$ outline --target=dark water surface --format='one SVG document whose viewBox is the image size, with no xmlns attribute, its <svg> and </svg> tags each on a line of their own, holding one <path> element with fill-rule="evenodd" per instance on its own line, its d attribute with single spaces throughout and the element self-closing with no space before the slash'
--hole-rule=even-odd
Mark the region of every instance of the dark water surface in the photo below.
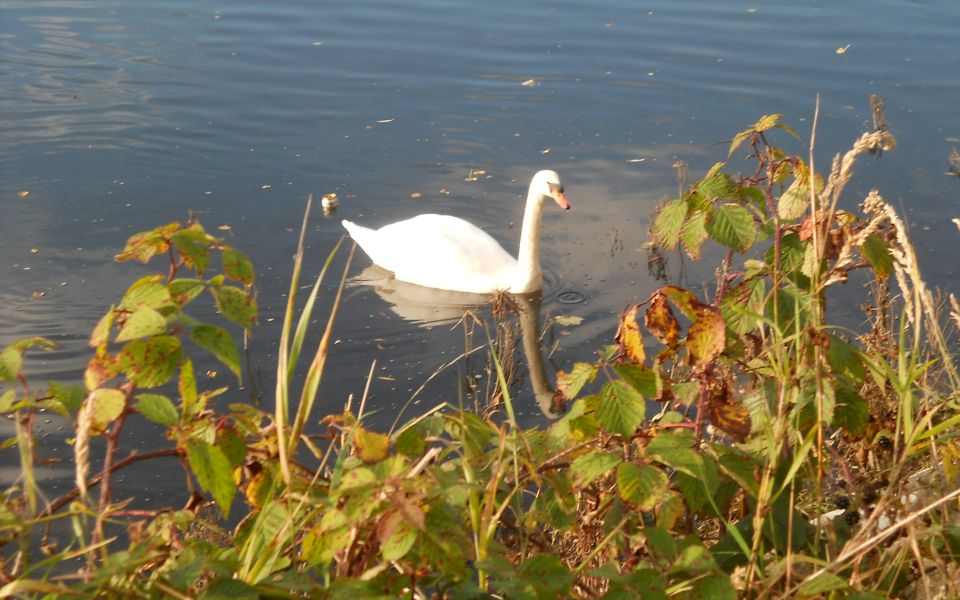
<svg viewBox="0 0 960 600">
<path fill-rule="evenodd" d="M 559 328 L 555 367 L 586 359 L 613 335 L 616 313 L 655 289 L 641 249 L 655 202 L 676 190 L 672 162 L 686 159 L 694 176 L 726 156 L 726 139 L 764 114 L 778 112 L 807 137 L 816 96 L 821 94 L 818 167 L 870 126 L 869 93 L 883 95 L 898 150 L 862 163 L 844 201 L 852 207 L 873 187 L 906 212 L 931 282 L 956 292 L 954 249 L 960 238 L 949 218 L 960 215 L 960 179 L 945 176 L 951 147 L 960 143 L 960 3 L 953 0 L 843 2 L 542 2 L 356 1 L 325 2 L 30 0 L 0 2 L 0 347 L 24 335 L 43 335 L 60 341 L 61 349 L 31 361 L 32 378 L 77 381 L 88 356 L 84 340 L 101 314 L 145 268 L 110 262 L 128 235 L 198 212 L 208 229 L 229 224 L 228 240 L 249 254 L 257 267 L 262 315 L 250 355 L 256 382 L 271 390 L 272 363 L 305 196 L 336 192 L 343 202 L 335 219 L 313 214 L 306 273 L 315 273 L 341 233 L 340 217 L 377 226 L 421 212 L 446 212 L 469 218 L 514 250 L 528 177 L 541 168 L 554 168 L 564 177 L 572 212 L 547 211 L 544 229 L 544 313 L 584 318 L 580 325 Z M 370 405 L 386 423 L 430 373 L 463 350 L 463 332 L 438 323 L 428 329 L 401 317 L 441 318 L 417 305 L 393 308 L 368 286 L 348 290 L 318 411 L 339 410 L 348 393 L 361 393 L 372 358 L 379 360 Z M 426 389 L 421 407 L 456 398 L 452 374 Z M 696 287 L 711 276 L 712 265 L 686 263 L 686 284 Z M 134 435 L 135 445 L 154 448 L 159 432 L 143 425 Z M 541 418 L 532 398 L 520 396 L 520 411 L 527 423 Z M 161 477 L 160 471 L 130 476 L 132 486 Z M 4 451 L 0 468 L 15 469 L 12 451 Z M 51 419 L 42 433 L 57 438 L 58 423 Z M 465 181 L 472 168 L 487 171 L 476 182 Z M 583 295 L 581 303 L 561 303 L 572 292 Z M 787 148 L 806 153 L 795 141 L 780 139 Z M 250 399 L 245 389 L 232 395 L 234 402 Z M 370 263 L 358 253 L 355 273 Z M 209 386 L 232 383 L 221 373 Z"/>
</svg>

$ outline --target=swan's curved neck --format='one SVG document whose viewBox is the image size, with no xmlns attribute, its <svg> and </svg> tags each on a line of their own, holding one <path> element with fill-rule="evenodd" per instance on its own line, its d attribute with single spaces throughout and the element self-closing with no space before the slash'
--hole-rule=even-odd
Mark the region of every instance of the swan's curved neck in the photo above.
<svg viewBox="0 0 960 600">
<path fill-rule="evenodd" d="M 518 253 L 518 268 L 514 282 L 509 291 L 515 293 L 526 293 L 538 290 L 542 287 L 542 275 L 540 265 L 540 246 L 541 219 L 543 207 L 543 197 L 535 190 L 532 182 L 527 198 Z"/>
</svg>

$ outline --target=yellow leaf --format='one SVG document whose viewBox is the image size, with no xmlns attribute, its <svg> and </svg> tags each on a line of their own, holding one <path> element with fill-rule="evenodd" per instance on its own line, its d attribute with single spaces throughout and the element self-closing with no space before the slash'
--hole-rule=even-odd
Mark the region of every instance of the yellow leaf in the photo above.
<svg viewBox="0 0 960 600">
<path fill-rule="evenodd" d="M 389 453 L 389 437 L 385 435 L 370 431 L 361 427 L 357 426 L 354 431 L 354 442 L 359 456 L 364 463 L 374 463 L 386 459 Z"/>
<path fill-rule="evenodd" d="M 620 347 L 620 355 L 626 358 L 630 363 L 637 364 L 643 363 L 645 356 L 642 337 L 637 320 L 637 314 L 639 310 L 639 304 L 627 309 L 622 315 L 619 328 L 615 338 Z"/>
</svg>

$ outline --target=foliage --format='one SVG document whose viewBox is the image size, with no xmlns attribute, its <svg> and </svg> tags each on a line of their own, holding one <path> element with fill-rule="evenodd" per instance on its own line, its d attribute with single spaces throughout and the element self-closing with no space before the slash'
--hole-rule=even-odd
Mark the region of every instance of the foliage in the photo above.
<svg viewBox="0 0 960 600">
<path fill-rule="evenodd" d="M 52 383 L 43 392 L 26 385 L 23 355 L 51 344 L 40 338 L 19 341 L 0 351 L 0 407 L 18 426 L 3 450 L 18 449 L 23 477 L 4 493 L 0 516 L 4 558 L 0 597 L 58 595 L 203 598 L 292 597 L 728 598 L 776 595 L 863 598 L 957 592 L 958 512 L 957 376 L 902 222 L 875 192 L 865 200 L 860 217 L 837 207 L 856 157 L 891 138 L 887 131 L 864 134 L 823 179 L 807 162 L 768 143 L 772 129 L 791 131 L 773 114 L 733 137 L 730 153 L 749 146 L 756 167 L 752 175 L 732 175 L 722 162 L 659 209 L 652 226 L 653 243 L 699 258 L 709 242 L 724 251 L 712 300 L 670 284 L 622 314 L 614 345 L 558 374 L 558 398 L 568 402 L 567 414 L 546 429 L 517 428 L 502 354 L 490 351 L 507 418 L 483 417 L 448 403 L 385 434 L 364 425 L 364 404 L 322 417 L 323 431 L 307 431 L 341 292 L 337 293 L 291 420 L 291 389 L 325 265 L 294 326 L 305 219 L 282 334 L 273 411 L 210 402 L 226 390 L 200 390 L 191 357 L 197 346 L 240 377 L 239 353 L 228 328 L 197 321 L 184 310 L 207 291 L 230 327 L 246 330 L 257 320 L 253 270 L 245 256 L 191 221 L 133 235 L 118 261 L 168 256 L 167 274 L 142 277 L 101 319 L 90 338 L 92 356 L 80 387 Z M 133 507 L 112 501 L 109 479 L 123 467 L 160 456 L 179 457 L 196 498 L 183 510 Z M 53 410 L 74 422 L 77 489 L 55 500 L 44 500 L 35 479 L 33 421 L 40 410 Z M 871 272 L 881 293 L 894 278 L 904 301 L 899 315 L 889 295 L 879 294 L 871 331 L 859 338 L 827 324 L 827 290 L 856 270 Z M 168 449 L 119 458 L 116 443 L 128 418 L 145 418 L 166 428 Z M 63 522 L 74 534 L 67 544 L 54 544 L 44 535 L 48 524 Z M 219 251 L 223 273 L 203 279 Z M 101 459 L 90 457 L 97 436 L 106 438 Z M 221 516 L 201 508 L 209 497 Z M 239 524 L 225 532 L 228 514 Z"/>
</svg>

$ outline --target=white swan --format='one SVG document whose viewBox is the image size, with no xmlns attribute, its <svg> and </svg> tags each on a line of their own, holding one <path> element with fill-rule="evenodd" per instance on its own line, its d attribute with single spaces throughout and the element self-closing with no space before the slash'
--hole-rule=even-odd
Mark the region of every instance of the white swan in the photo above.
<svg viewBox="0 0 960 600">
<path fill-rule="evenodd" d="M 425 214 L 384 226 L 377 230 L 360 226 L 346 220 L 342 222 L 350 235 L 378 266 L 393 272 L 398 280 L 439 289 L 485 294 L 500 290 L 521 294 L 539 290 L 543 284 L 539 260 L 541 218 L 544 200 L 551 198 L 564 209 L 570 208 L 558 176 L 553 170 L 543 170 L 534 175 L 529 188 L 521 233 L 518 260 L 512 256 L 490 235 L 463 219 L 446 215 Z"/>
</svg>

